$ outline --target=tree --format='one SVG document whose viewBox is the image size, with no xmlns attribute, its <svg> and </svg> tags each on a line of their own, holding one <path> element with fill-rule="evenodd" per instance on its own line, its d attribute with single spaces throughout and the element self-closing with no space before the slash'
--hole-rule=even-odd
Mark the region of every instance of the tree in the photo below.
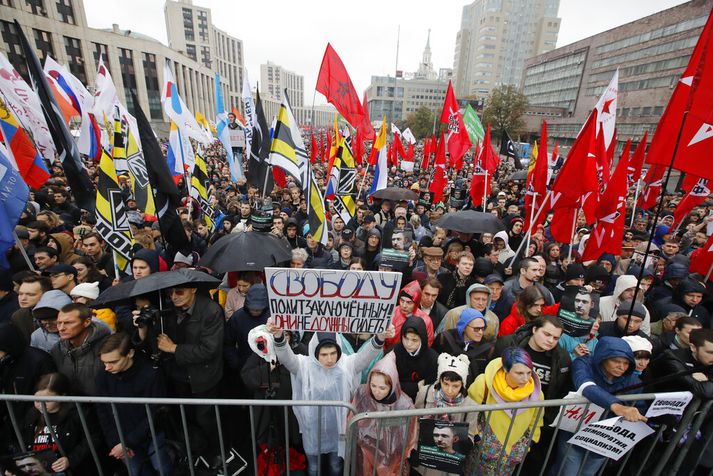
<svg viewBox="0 0 713 476">
<path fill-rule="evenodd" d="M 518 136 L 525 128 L 524 120 L 522 118 L 528 105 L 527 99 L 525 95 L 512 85 L 502 85 L 492 90 L 485 107 L 483 115 L 483 124 L 490 123 L 493 137 L 499 137 L 505 130 L 512 137 Z"/>
<path fill-rule="evenodd" d="M 433 128 L 434 116 L 432 111 L 427 106 L 422 106 L 416 111 L 408 114 L 403 124 L 402 130 L 408 127 L 417 139 L 419 140 L 431 135 Z"/>
</svg>

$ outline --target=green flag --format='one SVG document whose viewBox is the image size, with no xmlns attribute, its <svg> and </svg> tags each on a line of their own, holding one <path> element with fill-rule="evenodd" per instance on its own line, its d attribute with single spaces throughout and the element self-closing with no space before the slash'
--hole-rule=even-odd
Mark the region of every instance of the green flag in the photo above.
<svg viewBox="0 0 713 476">
<path fill-rule="evenodd" d="M 475 144 L 476 140 L 482 143 L 485 135 L 484 129 L 476 113 L 472 107 L 468 104 L 464 113 L 463 118 L 465 125 L 466 129 L 468 133 L 472 143 Z"/>
</svg>

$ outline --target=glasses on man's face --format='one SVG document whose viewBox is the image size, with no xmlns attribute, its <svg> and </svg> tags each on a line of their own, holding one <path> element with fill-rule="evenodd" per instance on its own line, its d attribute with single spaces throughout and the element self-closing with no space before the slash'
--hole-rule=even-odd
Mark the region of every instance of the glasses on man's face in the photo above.
<svg viewBox="0 0 713 476">
<path fill-rule="evenodd" d="M 484 326 L 472 326 L 468 328 L 477 333 L 484 332 L 485 328 Z"/>
</svg>

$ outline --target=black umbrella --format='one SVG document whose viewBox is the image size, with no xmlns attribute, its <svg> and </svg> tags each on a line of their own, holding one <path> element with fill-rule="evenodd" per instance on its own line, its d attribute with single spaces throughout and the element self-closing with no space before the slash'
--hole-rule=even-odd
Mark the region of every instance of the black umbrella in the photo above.
<svg viewBox="0 0 713 476">
<path fill-rule="evenodd" d="M 486 213 L 473 210 L 465 210 L 452 213 L 447 213 L 437 222 L 437 226 L 446 229 L 466 233 L 496 233 L 499 231 L 505 230 L 505 226 L 497 216 L 490 213 Z"/>
<path fill-rule="evenodd" d="M 409 189 L 402 188 L 398 187 L 389 187 L 376 191 L 372 196 L 375 198 L 390 200 L 395 201 L 400 201 L 404 200 L 409 201 L 413 201 L 418 200 L 419 197 L 417 193 Z"/>
<path fill-rule="evenodd" d="M 221 281 L 204 272 L 192 269 L 180 269 L 178 270 L 154 273 L 146 277 L 130 281 L 108 288 L 98 296 L 98 298 L 91 303 L 92 307 L 102 307 L 111 303 L 115 303 L 128 300 L 132 298 L 165 289 L 177 287 L 199 287 L 211 289 L 217 287 Z"/>
<path fill-rule="evenodd" d="M 221 238 L 212 245 L 200 261 L 199 265 L 209 268 L 216 272 L 221 273 L 232 271 L 263 271 L 265 267 L 274 266 L 279 263 L 291 260 L 291 248 L 287 240 L 268 233 L 251 231 L 247 232 L 232 233 Z"/>
<path fill-rule="evenodd" d="M 516 171 L 509 176 L 507 178 L 508 181 L 518 181 L 527 180 L 528 170 L 524 169 Z"/>
</svg>

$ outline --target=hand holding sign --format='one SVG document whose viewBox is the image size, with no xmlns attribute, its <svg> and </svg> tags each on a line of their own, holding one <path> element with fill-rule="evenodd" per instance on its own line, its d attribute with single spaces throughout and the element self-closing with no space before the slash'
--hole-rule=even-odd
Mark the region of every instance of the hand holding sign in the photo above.
<svg viewBox="0 0 713 476">
<path fill-rule="evenodd" d="M 283 331 L 275 324 L 274 319 L 271 317 L 267 320 L 266 325 L 267 331 L 275 337 L 279 339 L 282 335 Z"/>
<path fill-rule="evenodd" d="M 383 342 L 394 337 L 396 333 L 395 328 L 393 324 L 389 324 L 387 328 L 384 332 L 377 334 L 378 339 L 382 341 Z"/>
<path fill-rule="evenodd" d="M 632 422 L 646 422 L 647 418 L 640 414 L 639 410 L 635 407 L 632 407 L 617 403 L 613 403 L 610 407 L 610 410 L 616 415 L 623 418 L 627 421 Z"/>
</svg>

